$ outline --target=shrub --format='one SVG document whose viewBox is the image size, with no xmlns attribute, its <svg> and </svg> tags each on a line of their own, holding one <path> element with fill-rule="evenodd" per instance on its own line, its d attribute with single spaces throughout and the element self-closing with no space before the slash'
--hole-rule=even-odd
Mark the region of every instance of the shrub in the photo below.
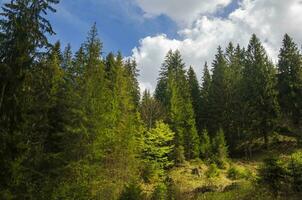
<svg viewBox="0 0 302 200">
<path fill-rule="evenodd" d="M 201 141 L 200 147 L 200 151 L 201 157 L 207 160 L 210 158 L 211 152 L 211 147 L 210 138 L 208 134 L 208 132 L 205 128 L 205 130 L 202 131 L 204 132 L 202 132 L 200 141 Z"/>
<path fill-rule="evenodd" d="M 291 178 L 291 182 L 292 188 L 294 192 L 302 192 L 302 152 L 298 152 L 293 154 L 292 154 L 290 159 L 290 163 L 289 164 L 288 169 L 290 173 Z"/>
<path fill-rule="evenodd" d="M 168 189 L 166 185 L 167 184 L 161 183 L 160 184 L 159 183 L 152 194 L 151 200 L 164 200 L 168 199 Z"/>
<path fill-rule="evenodd" d="M 124 190 L 121 194 L 119 200 L 143 200 L 145 197 L 141 188 L 139 185 L 140 184 L 134 183 L 130 183 L 130 184 L 126 186 Z"/>
<path fill-rule="evenodd" d="M 213 155 L 212 160 L 217 164 L 219 168 L 225 168 L 227 164 L 228 153 L 228 149 L 225 138 L 224 133 L 222 129 L 221 129 L 215 134 L 217 135 L 213 138 L 212 147 Z"/>
<path fill-rule="evenodd" d="M 214 163 L 212 163 L 209 167 L 206 173 L 206 176 L 209 178 L 217 177 L 219 174 L 219 170 L 216 164 Z"/>
<path fill-rule="evenodd" d="M 269 158 L 265 160 L 264 159 L 264 164 L 260 170 L 260 181 L 266 185 L 268 185 L 271 190 L 276 194 L 280 193 L 283 190 L 288 191 L 288 174 L 286 166 L 282 161 L 277 158 Z"/>
<path fill-rule="evenodd" d="M 145 183 L 150 183 L 158 180 L 163 173 L 164 173 L 163 169 L 160 168 L 156 162 L 147 161 L 149 162 L 145 162 L 142 168 L 141 172 L 141 176 L 142 178 Z"/>
<path fill-rule="evenodd" d="M 239 167 L 233 166 L 232 166 L 228 169 L 227 174 L 228 178 L 232 179 L 233 180 L 248 178 L 250 174 L 247 170 Z"/>
</svg>

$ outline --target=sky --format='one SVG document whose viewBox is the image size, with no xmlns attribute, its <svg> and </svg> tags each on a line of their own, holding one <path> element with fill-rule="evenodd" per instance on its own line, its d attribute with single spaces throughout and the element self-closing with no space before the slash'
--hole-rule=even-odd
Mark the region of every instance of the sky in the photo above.
<svg viewBox="0 0 302 200">
<path fill-rule="evenodd" d="M 75 52 L 85 40 L 88 31 L 94 22 L 96 22 L 100 37 L 104 45 L 103 53 L 106 54 L 111 51 L 116 52 L 120 50 L 124 56 L 136 59 L 140 73 L 139 81 L 142 89 L 147 89 L 154 91 L 159 70 L 166 54 L 171 49 L 180 51 L 187 66 L 193 66 L 200 80 L 205 61 L 211 63 L 216 52 L 218 45 L 225 47 L 229 42 L 238 43 L 242 46 L 247 46 L 251 34 L 255 33 L 261 40 L 272 60 L 276 62 L 279 49 L 282 43 L 282 38 L 285 33 L 291 35 L 300 47 L 302 43 L 302 0 L 61 0 L 60 4 L 56 6 L 57 14 L 51 14 L 49 18 L 57 34 L 49 39 L 53 42 L 59 39 L 64 47 L 70 42 Z M 0 0 L 1 4 L 8 0 Z"/>
</svg>

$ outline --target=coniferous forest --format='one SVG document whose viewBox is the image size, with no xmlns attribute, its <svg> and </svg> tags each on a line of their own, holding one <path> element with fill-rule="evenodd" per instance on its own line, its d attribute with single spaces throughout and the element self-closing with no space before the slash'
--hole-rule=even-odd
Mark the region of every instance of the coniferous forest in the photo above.
<svg viewBox="0 0 302 200">
<path fill-rule="evenodd" d="M 284 35 L 277 62 L 272 62 L 260 40 L 255 34 L 251 35 L 248 46 L 230 43 L 226 49 L 218 47 L 214 60 L 205 64 L 204 71 L 195 72 L 192 67 L 186 66 L 179 51 L 169 51 L 161 67 L 155 91 L 140 91 L 138 80 L 139 73 L 135 60 L 126 58 L 120 53 L 102 53 L 103 44 L 98 35 L 96 25 L 92 26 L 81 46 L 76 52 L 72 52 L 72 45 L 61 46 L 59 41 L 53 44 L 48 39 L 56 32 L 46 17 L 56 11 L 54 7 L 60 0 L 13 0 L 2 6 L 0 25 L 0 199 L 7 200 L 145 200 L 220 199 L 300 199 L 302 190 L 302 88 L 302 55 L 300 47 L 288 34 Z M 198 80 L 197 74 L 202 74 L 202 80 Z"/>
</svg>

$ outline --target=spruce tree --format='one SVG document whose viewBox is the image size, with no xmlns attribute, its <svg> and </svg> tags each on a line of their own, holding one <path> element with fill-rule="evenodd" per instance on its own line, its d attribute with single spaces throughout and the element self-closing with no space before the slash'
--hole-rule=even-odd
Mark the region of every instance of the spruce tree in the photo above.
<svg viewBox="0 0 302 200">
<path fill-rule="evenodd" d="M 200 122 L 201 120 L 202 126 L 200 126 L 204 129 L 208 129 L 210 127 L 209 114 L 209 94 L 211 86 L 211 77 L 210 72 L 209 72 L 207 63 L 205 63 L 203 73 L 202 83 L 201 90 L 201 101 L 200 105 L 201 109 L 200 113 L 201 117 Z"/>
<path fill-rule="evenodd" d="M 199 84 L 195 73 L 192 67 L 190 67 L 188 71 L 188 76 L 187 74 L 188 80 L 188 84 L 190 92 L 193 109 L 194 110 L 196 127 L 199 133 L 201 133 L 202 129 L 201 114 L 201 93 Z"/>
<path fill-rule="evenodd" d="M 245 120 L 246 128 L 248 132 L 252 133 L 252 138 L 257 138 L 259 135 L 263 137 L 266 147 L 268 144 L 268 138 L 269 134 L 273 131 L 276 125 L 278 116 L 279 108 L 276 88 L 277 84 L 276 79 L 276 71 L 273 64 L 268 58 L 266 54 L 265 50 L 260 41 L 255 34 L 251 38 L 246 55 L 246 63 L 243 70 L 243 87 L 242 85 L 243 91 L 242 92 L 244 104 Z"/>
<path fill-rule="evenodd" d="M 231 152 L 240 144 L 240 140 L 242 131 L 241 122 L 242 124 L 242 113 L 241 92 L 240 94 L 241 87 L 242 71 L 244 64 L 245 59 L 244 55 L 244 51 L 243 51 L 238 44 L 236 48 L 235 48 L 231 42 L 226 49 L 225 57 L 226 57 L 228 67 L 227 68 L 225 77 L 226 81 L 226 100 L 225 98 L 226 104 L 226 115 L 224 128 L 225 132 L 226 139 L 229 145 L 229 149 Z"/>
<path fill-rule="evenodd" d="M 212 154 L 212 151 L 210 138 L 208 134 L 208 131 L 205 129 L 204 129 L 201 134 L 200 139 L 200 150 L 201 158 L 203 158 L 207 160 L 209 159 Z"/>
<path fill-rule="evenodd" d="M 49 22 L 45 17 L 45 14 L 56 11 L 51 7 L 59 2 L 56 0 L 43 0 L 39 1 L 13 0 L 8 3 L 5 3 L 2 8 L 0 24 L 1 29 L 0 58 L 1 62 L 0 67 L 0 138 L 1 145 L 0 150 L 0 174 L 2 178 L 0 182 L 0 193 L 2 194 L 4 190 L 17 198 L 23 197 L 19 195 L 22 189 L 15 187 L 13 180 L 17 180 L 17 176 L 22 179 L 22 160 L 28 158 L 26 152 L 30 149 L 29 145 L 31 137 L 30 127 L 33 123 L 26 117 L 25 113 L 28 113 L 28 109 L 32 99 L 29 95 L 31 87 L 30 83 L 33 76 L 32 68 L 39 56 L 43 53 L 39 51 L 51 46 L 46 36 L 48 34 L 52 35 L 54 32 Z M 13 170 L 11 166 L 16 166 Z"/>
<path fill-rule="evenodd" d="M 228 94 L 227 93 L 228 89 L 227 76 L 227 62 L 221 47 L 218 47 L 218 52 L 216 55 L 212 65 L 213 70 L 212 81 L 209 93 L 209 105 L 208 103 L 209 109 L 209 131 L 212 136 L 219 130 L 219 128 L 225 127 L 226 123 L 227 111 Z"/>
<path fill-rule="evenodd" d="M 191 101 L 189 88 L 183 62 L 179 51 L 174 52 L 170 51 L 167 55 L 160 74 L 160 78 L 158 84 L 156 92 L 156 97 L 164 106 L 168 112 L 168 122 L 172 129 L 175 133 L 175 155 L 184 146 L 185 155 L 187 159 L 196 158 L 199 154 L 199 140 L 195 124 L 194 112 L 193 107 Z"/>
<path fill-rule="evenodd" d="M 140 97 L 140 91 L 139 84 L 137 80 L 138 75 L 139 76 L 136 62 L 137 61 L 128 59 L 125 63 L 125 68 L 127 77 L 129 77 L 131 86 L 131 90 L 130 91 L 133 97 L 132 96 L 134 103 L 136 109 L 137 109 L 139 105 Z"/>
<path fill-rule="evenodd" d="M 291 37 L 287 33 L 283 40 L 283 45 L 280 50 L 278 66 L 278 83 L 279 97 L 279 101 L 283 115 L 284 115 L 283 120 L 287 121 L 285 120 L 288 116 L 296 127 L 301 124 L 302 110 L 302 58 L 301 53 Z"/>
</svg>

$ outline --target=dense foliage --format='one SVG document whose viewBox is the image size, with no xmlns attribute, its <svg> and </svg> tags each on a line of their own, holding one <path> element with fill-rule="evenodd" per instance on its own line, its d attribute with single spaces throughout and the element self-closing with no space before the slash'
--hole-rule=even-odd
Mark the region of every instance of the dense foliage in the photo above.
<svg viewBox="0 0 302 200">
<path fill-rule="evenodd" d="M 0 23 L 0 199 L 54 199 L 146 199 L 141 183 L 159 182 L 152 192 L 151 199 L 182 199 L 177 186 L 166 172 L 175 166 L 183 165 L 187 161 L 201 159 L 210 166 L 206 176 L 213 177 L 219 176 L 219 168 L 225 168 L 229 161 L 229 157 L 239 154 L 244 151 L 247 158 L 252 155 L 254 141 L 262 139 L 264 146 L 268 148 L 270 135 L 277 130 L 301 139 L 302 117 L 302 61 L 301 52 L 291 37 L 285 34 L 277 66 L 271 61 L 257 36 L 253 34 L 247 49 L 229 44 L 225 51 L 219 46 L 210 71 L 206 62 L 200 84 L 192 67 L 187 69 L 179 51 L 169 51 L 163 63 L 155 92 L 144 91 L 141 99 L 138 81 L 138 72 L 135 60 L 123 58 L 121 53 L 102 54 L 103 43 L 99 39 L 95 23 L 91 28 L 85 41 L 74 54 L 70 45 L 61 50 L 60 42 L 52 44 L 47 40 L 54 32 L 45 15 L 54 11 L 58 0 L 13 0 L 3 5 Z M 302 192 L 302 161 L 301 154 L 295 153 L 288 160 L 268 159 L 260 172 L 262 182 L 266 184 L 276 193 L 285 191 Z M 229 172 L 230 177 L 235 178 L 242 175 L 238 169 L 232 168 Z"/>
</svg>

